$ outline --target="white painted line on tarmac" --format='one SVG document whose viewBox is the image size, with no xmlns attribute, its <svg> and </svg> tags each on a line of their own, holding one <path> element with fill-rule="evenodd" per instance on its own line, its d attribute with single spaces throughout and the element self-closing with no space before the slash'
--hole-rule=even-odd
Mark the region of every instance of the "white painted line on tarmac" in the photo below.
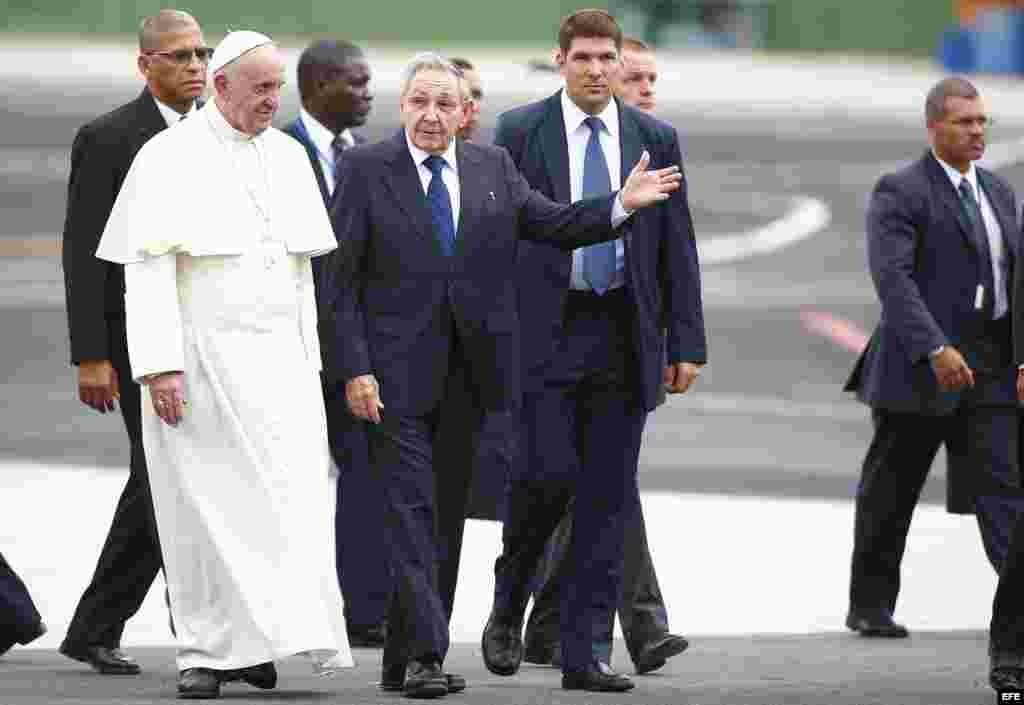
<svg viewBox="0 0 1024 705">
<path fill-rule="evenodd" d="M 758 228 L 740 234 L 719 236 L 698 241 L 698 253 L 701 264 L 706 266 L 730 263 L 757 256 L 769 254 L 807 238 L 821 231 L 831 222 L 831 210 L 824 201 L 810 196 L 798 196 L 791 199 L 787 212 L 783 217 Z"/>
<path fill-rule="evenodd" d="M 805 633 L 842 630 L 852 538 L 853 507 L 851 501 L 816 501 L 663 493 L 642 494 L 650 545 L 674 630 L 687 634 Z M 0 465 L 0 491 L 7 499 L 0 531 L 0 550 L 25 580 L 50 629 L 32 648 L 57 648 L 82 590 L 88 582 L 127 472 L 98 468 L 12 463 Z M 902 594 L 896 615 L 912 629 L 985 629 L 996 579 L 983 554 L 974 519 L 946 514 L 942 507 L 920 506 L 914 516 L 904 561 Z M 452 641 L 477 643 L 493 596 L 493 565 L 501 546 L 499 523 L 471 520 L 467 527 L 452 629 Z M 124 645 L 173 645 L 162 600 L 163 582 L 159 577 L 138 614 L 127 623 Z M 76 531 L 53 531 L 53 516 Z M 323 527 L 325 548 L 332 539 L 333 525 Z"/>
</svg>

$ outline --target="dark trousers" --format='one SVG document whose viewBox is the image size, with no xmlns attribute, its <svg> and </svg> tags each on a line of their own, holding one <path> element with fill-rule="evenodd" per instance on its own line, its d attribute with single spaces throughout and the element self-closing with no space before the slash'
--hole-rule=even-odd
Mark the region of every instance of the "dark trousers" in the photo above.
<svg viewBox="0 0 1024 705">
<path fill-rule="evenodd" d="M 325 389 L 325 404 L 330 449 L 339 471 L 337 486 L 335 519 L 336 563 L 339 585 L 344 599 L 346 623 L 353 629 L 374 628 L 385 620 L 389 608 L 393 584 L 385 509 L 385 487 L 382 477 L 370 467 L 366 424 L 352 416 L 348 409 L 343 384 Z"/>
<path fill-rule="evenodd" d="M 91 581 L 82 596 L 69 626 L 62 650 L 75 651 L 93 645 L 118 647 L 125 624 L 138 610 L 162 566 L 162 561 L 143 447 L 141 425 L 141 388 L 133 381 L 129 363 L 124 318 L 114 318 L 107 321 L 111 335 L 110 346 L 113 366 L 117 373 L 120 387 L 120 406 L 130 445 L 130 471 L 127 483 L 122 493 Z"/>
<path fill-rule="evenodd" d="M 600 296 L 570 292 L 563 321 L 562 334 L 553 357 L 543 373 L 543 385 L 523 394 L 523 455 L 510 484 L 507 516 L 503 531 L 503 553 L 496 561 L 495 618 L 507 624 L 521 624 L 529 596 L 531 579 L 546 543 L 573 500 L 574 529 L 569 543 L 566 572 L 561 594 L 562 661 L 565 672 L 586 669 L 595 659 L 608 660 L 611 647 L 607 630 L 619 596 L 622 569 L 625 523 L 638 500 L 636 476 L 640 442 L 646 418 L 632 373 L 636 366 L 631 347 L 633 314 L 631 301 L 623 289 Z"/>
<path fill-rule="evenodd" d="M 993 666 L 1013 666 L 1019 668 L 1024 667 L 1024 522 L 1019 520 L 1014 524 L 1009 551 L 1003 566 L 994 599 L 990 629 L 990 652 Z"/>
<path fill-rule="evenodd" d="M 469 369 L 454 333 L 445 395 L 435 408 L 421 416 L 393 415 L 384 410 L 382 424 L 369 427 L 371 467 L 384 478 L 387 503 L 386 514 L 391 543 L 394 589 L 388 615 L 388 629 L 383 658 L 385 668 L 406 662 L 411 659 L 444 661 L 449 645 L 448 623 L 453 603 L 472 463 L 464 461 L 462 456 L 475 457 L 477 432 L 471 425 L 463 435 L 464 447 L 458 448 L 455 428 L 443 418 L 447 410 L 461 420 L 469 419 L 469 413 L 455 402 L 470 395 Z M 442 443 L 441 430 L 450 430 L 452 434 Z"/>
<path fill-rule="evenodd" d="M 38 636 L 41 623 L 41 617 L 24 583 L 4 558 L 0 553 L 0 655 L 16 643 L 25 643 Z"/>
<path fill-rule="evenodd" d="M 617 612 L 630 655 L 635 659 L 638 651 L 645 644 L 668 632 L 668 616 L 650 553 L 641 505 L 638 501 L 625 524 L 625 531 L 622 585 L 617 606 Z M 568 563 L 567 558 L 573 525 L 571 513 L 558 524 L 538 567 L 533 597 L 534 601 L 526 626 L 525 640 L 527 644 L 551 644 L 559 641 L 561 592 Z M 609 623 L 608 637 L 611 641 L 613 624 Z"/>
<path fill-rule="evenodd" d="M 970 458 L 975 511 L 986 554 L 998 573 L 1008 558 L 1010 536 L 1017 514 L 1024 505 L 1019 497 L 1018 412 L 1014 406 L 982 406 L 974 402 L 976 392 L 968 391 L 953 414 L 946 416 L 927 416 L 874 409 L 873 414 L 875 433 L 864 462 L 856 500 L 854 548 L 852 558 L 850 593 L 850 612 L 862 614 L 894 612 L 900 585 L 900 566 L 913 511 L 937 450 L 943 443 L 960 458 Z"/>
</svg>

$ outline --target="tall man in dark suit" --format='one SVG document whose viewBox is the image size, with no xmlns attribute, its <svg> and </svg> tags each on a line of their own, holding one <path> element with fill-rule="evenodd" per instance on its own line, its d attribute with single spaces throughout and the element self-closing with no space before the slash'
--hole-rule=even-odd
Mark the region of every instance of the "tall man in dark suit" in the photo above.
<svg viewBox="0 0 1024 705">
<path fill-rule="evenodd" d="M 205 87 L 206 65 L 213 51 L 205 47 L 201 30 L 193 17 L 175 10 L 163 10 L 142 22 L 139 38 L 138 68 L 147 81 L 140 97 L 83 126 L 75 137 L 71 157 L 63 252 L 72 363 L 79 369 L 79 395 L 82 402 L 101 413 L 112 412 L 119 401 L 131 449 L 130 472 L 90 585 L 85 590 L 60 649 L 64 655 L 89 663 L 101 673 L 135 674 L 140 667 L 119 649 L 124 622 L 136 613 L 162 564 L 142 446 L 140 394 L 129 367 L 124 314 L 124 281 L 122 267 L 96 258 L 94 254 L 115 199 L 134 156 L 148 139 L 193 111 Z M 154 218 L 175 217 L 170 213 L 153 213 Z"/>
<path fill-rule="evenodd" d="M 638 502 L 637 509 L 626 521 L 622 583 L 616 609 L 629 652 L 638 673 L 644 674 L 662 667 L 668 658 L 684 651 L 688 645 L 685 637 L 668 632 L 668 615 L 650 552 L 642 509 Z M 559 523 L 549 542 L 537 571 L 533 605 L 526 623 L 524 638 L 523 661 L 561 666 L 560 627 L 561 593 L 569 563 L 567 558 L 571 541 L 572 522 L 571 513 Z M 652 115 L 656 106 L 657 71 L 655 54 L 649 46 L 635 39 L 624 38 L 622 44 L 622 69 L 610 76 L 612 93 L 625 104 Z M 657 402 L 659 406 L 666 400 L 663 390 Z"/>
<path fill-rule="evenodd" d="M 900 566 L 913 511 L 937 449 L 944 443 L 964 469 L 969 468 L 970 493 L 987 557 L 998 572 L 1007 559 L 1010 530 L 1022 505 L 1019 498 L 1018 417 L 1010 317 L 1017 314 L 1007 286 L 1018 266 L 1021 245 L 1014 192 L 1003 179 L 973 163 L 983 155 L 989 118 L 975 86 L 961 78 L 948 78 L 933 86 L 926 100 L 926 118 L 931 150 L 902 170 L 882 177 L 873 191 L 867 214 L 868 263 L 882 309 L 881 320 L 845 388 L 871 407 L 875 434 L 866 455 L 857 494 L 847 627 L 869 637 L 905 637 L 908 631 L 892 619 L 900 584 Z"/>
<path fill-rule="evenodd" d="M 622 190 L 571 206 L 555 204 L 529 189 L 505 151 L 452 139 L 464 117 L 457 69 L 439 55 L 422 53 L 406 68 L 401 94 L 402 130 L 392 139 L 348 152 L 342 162 L 331 214 L 340 248 L 324 266 L 321 294 L 322 316 L 334 324 L 334 337 L 326 336 L 330 379 L 342 381 L 353 414 L 368 421 L 372 467 L 385 478 L 396 584 L 384 657 L 383 686 L 416 697 L 435 697 L 465 687 L 462 678 L 447 676 L 440 670 L 448 648 L 448 620 L 436 588 L 435 473 L 466 471 L 467 465 L 439 468 L 434 461 L 435 437 L 449 387 L 468 383 L 484 423 L 512 414 L 519 397 L 518 330 L 514 275 L 515 252 L 520 237 L 556 242 L 568 248 L 614 237 L 613 226 L 629 221 L 632 210 L 666 199 L 681 178 L 674 166 L 647 172 L 647 158 L 641 159 Z"/>
<path fill-rule="evenodd" d="M 663 386 L 673 393 L 686 392 L 707 359 L 696 243 L 684 188 L 659 207 L 635 216 L 628 234 L 614 243 L 567 253 L 538 244 L 520 247 L 518 285 L 524 378 L 523 457 L 511 485 L 501 556 L 497 559 L 494 607 L 483 635 L 484 662 L 492 672 L 509 676 L 517 671 L 522 657 L 521 629 L 532 575 L 545 543 L 572 503 L 574 524 L 561 597 L 561 657 L 565 689 L 630 690 L 633 681 L 609 668 L 613 612 L 618 601 L 626 521 L 640 509 L 636 476 L 641 437 L 647 414 L 657 406 Z M 620 66 L 621 31 L 613 18 L 602 10 L 582 10 L 564 19 L 559 32 L 558 62 L 566 88 L 546 99 L 500 116 L 496 142 L 506 148 L 530 185 L 558 201 L 569 202 L 614 188 L 646 149 L 654 166 L 682 161 L 676 130 L 612 98 L 609 81 Z M 655 636 L 637 628 L 631 653 Z M 665 658 L 680 646 L 667 641 L 665 650 L 656 649 L 648 658 Z"/>
<path fill-rule="evenodd" d="M 336 386 L 325 385 L 324 394 L 331 452 L 338 470 L 335 524 L 336 566 L 345 605 L 346 622 L 350 644 L 355 647 L 382 647 L 386 628 L 386 614 L 392 587 L 384 523 L 383 489 L 380 478 L 370 472 L 364 424 L 353 417 L 344 401 L 344 396 Z M 307 47 L 300 56 L 297 69 L 301 107 L 299 116 L 282 130 L 298 140 L 307 152 L 326 207 L 335 188 L 337 165 L 346 149 L 366 141 L 354 128 L 364 125 L 372 108 L 371 70 L 362 50 L 349 42 L 337 40 L 320 40 Z M 319 283 L 320 257 L 313 259 L 314 282 Z"/>
</svg>

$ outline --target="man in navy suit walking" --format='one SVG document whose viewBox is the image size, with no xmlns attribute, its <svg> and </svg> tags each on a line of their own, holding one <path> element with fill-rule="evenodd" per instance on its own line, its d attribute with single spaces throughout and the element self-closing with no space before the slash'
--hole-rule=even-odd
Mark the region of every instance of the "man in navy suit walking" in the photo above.
<svg viewBox="0 0 1024 705">
<path fill-rule="evenodd" d="M 857 493 L 847 628 L 869 637 L 906 637 L 908 629 L 892 620 L 900 584 L 900 567 L 912 514 L 938 447 L 944 444 L 965 471 L 986 554 L 998 573 L 1007 559 L 1010 532 L 1022 504 L 1019 495 L 1018 414 L 1010 325 L 1015 303 L 1010 293 L 1021 245 L 1014 192 L 1002 178 L 974 164 L 983 155 L 990 119 L 977 89 L 964 78 L 946 78 L 931 88 L 926 101 L 926 119 L 931 148 L 916 162 L 878 180 L 866 214 L 869 267 L 882 308 L 881 320 L 845 387 L 871 408 L 875 434 L 865 457 Z"/>
<path fill-rule="evenodd" d="M 385 635 L 387 606 L 393 589 L 384 524 L 383 488 L 378 477 L 370 472 L 364 424 L 353 417 L 337 388 L 325 385 L 325 405 L 332 456 L 339 471 L 336 507 L 336 561 L 339 581 L 344 599 L 348 637 L 352 647 L 382 647 Z M 335 189 L 337 165 L 346 149 L 366 141 L 354 128 L 364 125 L 372 108 L 371 70 L 362 50 L 357 46 L 342 40 L 320 40 L 307 47 L 300 56 L 297 69 L 301 107 L 299 116 L 282 130 L 298 140 L 306 149 L 326 207 Z M 314 282 L 319 285 L 320 258 L 313 258 Z"/>
<path fill-rule="evenodd" d="M 515 256 L 520 237 L 545 240 L 569 249 L 610 239 L 638 215 L 632 211 L 668 199 L 681 180 L 676 166 L 647 171 L 648 158 L 641 158 L 621 189 L 572 205 L 556 204 L 530 189 L 504 150 L 453 139 L 464 118 L 458 68 L 436 54 L 418 55 L 404 72 L 401 94 L 402 129 L 391 140 L 350 150 L 342 161 L 331 215 L 340 249 L 324 265 L 321 291 L 321 316 L 333 330 L 324 334 L 329 377 L 342 385 L 351 411 L 369 422 L 370 464 L 385 481 L 396 582 L 384 654 L 382 687 L 414 697 L 436 697 L 465 688 L 464 678 L 441 671 L 448 648 L 447 614 L 437 589 L 436 473 L 467 472 L 468 464 L 440 468 L 435 454 L 436 438 L 449 388 L 470 388 L 484 426 L 514 430 L 508 420 L 519 400 L 519 326 L 516 303 Z M 462 491 L 462 500 L 445 504 L 464 508 L 467 483 L 447 483 L 450 492 Z M 514 439 L 507 439 L 507 453 L 513 453 Z M 468 428 L 467 440 L 478 436 Z"/>
<path fill-rule="evenodd" d="M 564 688 L 620 692 L 634 687 L 631 680 L 609 668 L 613 614 L 620 592 L 626 520 L 640 510 L 636 474 L 642 433 L 648 412 L 656 408 L 662 388 L 672 393 L 686 392 L 707 360 L 696 243 L 684 187 L 666 202 L 633 218 L 628 233 L 612 243 L 565 252 L 544 245 L 524 244 L 519 251 L 518 284 L 524 378 L 522 422 L 524 454 L 511 483 L 501 556 L 497 561 L 494 606 L 483 635 L 484 662 L 494 674 L 515 674 L 522 660 L 522 623 L 534 569 L 547 540 L 573 501 L 574 526 L 561 593 L 561 658 Z M 562 20 L 557 61 L 566 87 L 547 99 L 501 115 L 495 143 L 506 148 L 530 185 L 557 201 L 567 203 L 613 190 L 646 149 L 654 166 L 682 163 L 678 136 L 672 127 L 611 97 L 611 80 L 620 67 L 622 33 L 613 17 L 601 10 L 582 10 Z M 662 659 L 682 649 L 666 641 L 669 651 L 650 654 L 652 659 Z"/>
</svg>

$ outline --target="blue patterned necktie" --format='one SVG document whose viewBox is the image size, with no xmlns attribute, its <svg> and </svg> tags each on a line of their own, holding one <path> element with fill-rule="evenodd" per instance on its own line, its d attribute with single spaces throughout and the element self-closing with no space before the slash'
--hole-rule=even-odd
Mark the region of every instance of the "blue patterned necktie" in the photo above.
<svg viewBox="0 0 1024 705">
<path fill-rule="evenodd" d="M 422 163 L 433 173 L 427 192 L 435 234 L 444 254 L 449 256 L 453 253 L 456 236 L 450 195 L 441 175 L 446 162 L 441 156 L 431 155 Z"/>
<path fill-rule="evenodd" d="M 610 194 L 612 189 L 610 176 L 607 164 L 599 139 L 599 135 L 604 126 L 600 118 L 591 116 L 585 120 L 591 132 L 586 148 L 584 163 L 582 197 L 587 198 Z M 583 248 L 583 276 L 596 294 L 602 295 L 609 290 L 616 270 L 616 242 L 604 242 Z"/>
</svg>

